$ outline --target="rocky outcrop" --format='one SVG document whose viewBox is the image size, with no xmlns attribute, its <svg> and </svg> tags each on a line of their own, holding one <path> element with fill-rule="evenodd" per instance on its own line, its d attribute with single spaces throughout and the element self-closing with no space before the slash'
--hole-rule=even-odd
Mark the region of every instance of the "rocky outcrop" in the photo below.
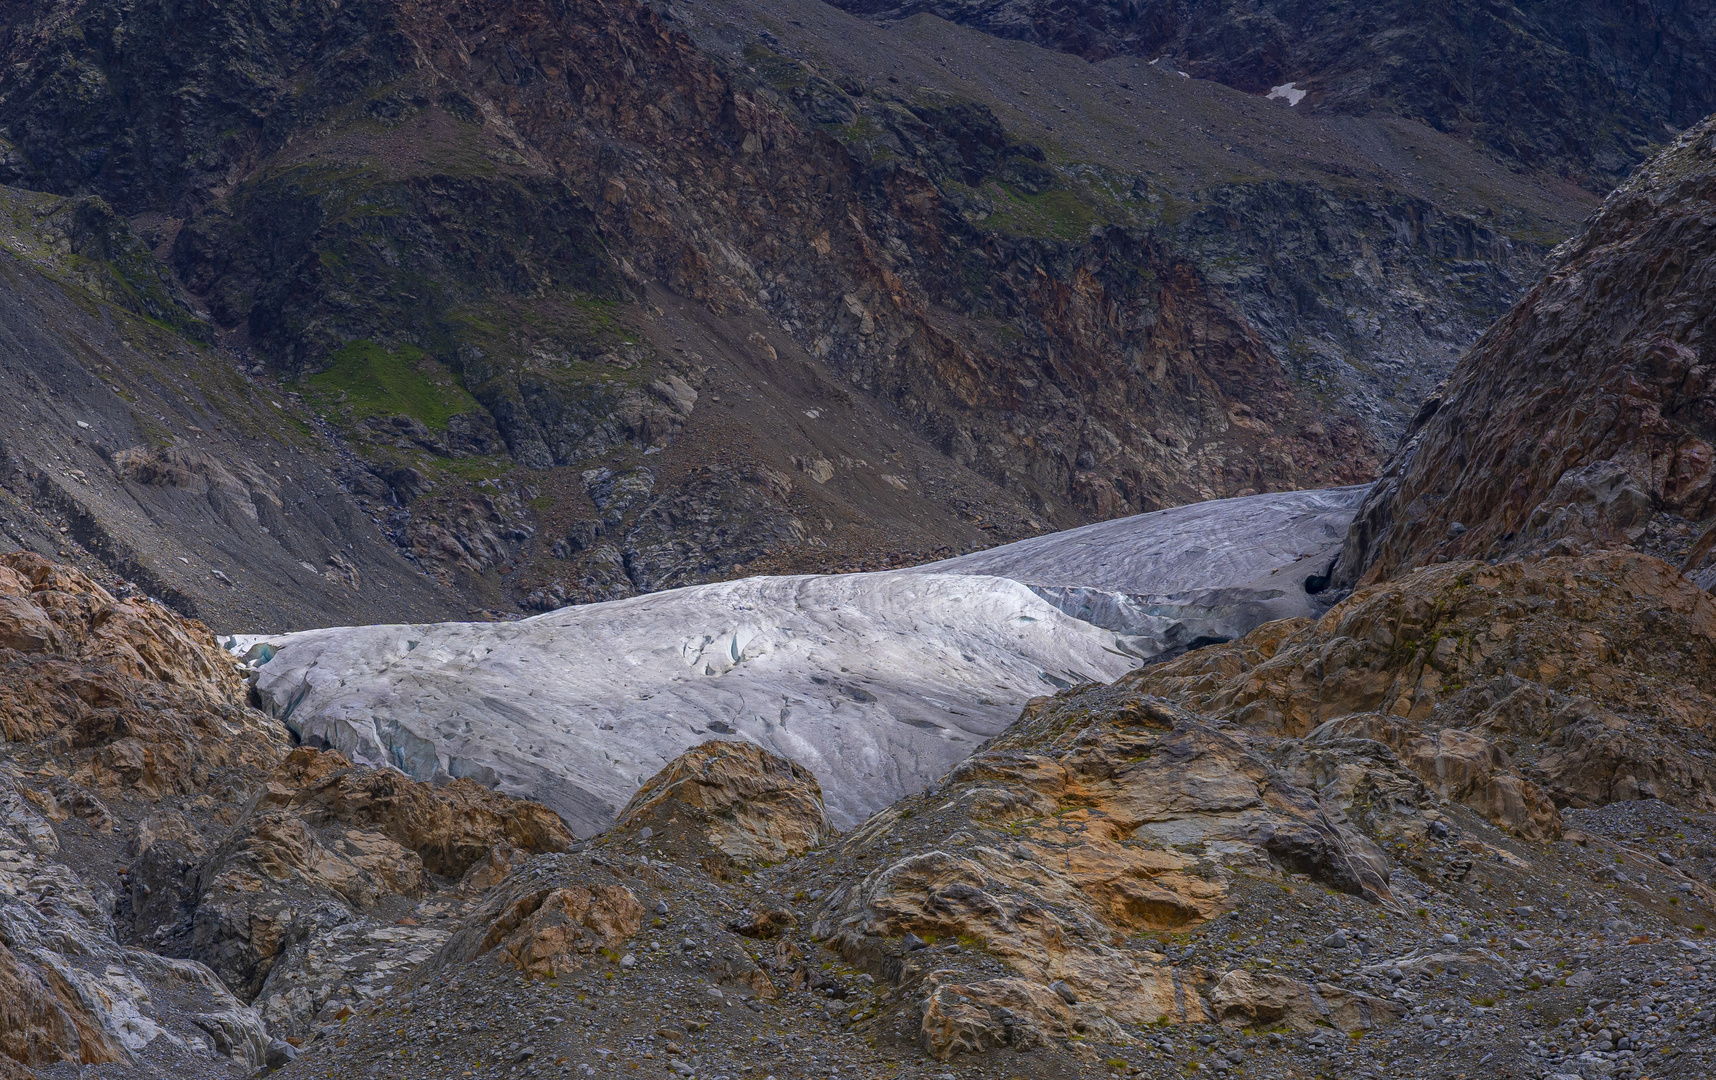
<svg viewBox="0 0 1716 1080">
<path fill-rule="evenodd" d="M 1560 822 L 1545 798 L 1559 805 L 1593 806 L 1619 799 L 1660 798 L 1685 807 L 1716 807 L 1716 777 L 1705 763 L 1712 696 L 1716 693 L 1716 606 L 1707 593 L 1657 559 L 1628 551 L 1497 564 L 1453 563 L 1425 568 L 1358 591 L 1318 620 L 1272 623 L 1229 645 L 1215 646 L 1126 678 L 1126 684 L 1275 737 L 1303 738 L 1305 747 L 1353 737 L 1386 744 L 1427 785 L 1525 837 L 1558 836 Z"/>
<path fill-rule="evenodd" d="M 717 862 L 743 866 L 779 861 L 804 854 L 834 834 L 816 777 L 807 769 L 752 743 L 740 741 L 710 741 L 686 751 L 640 787 L 613 826 L 621 834 L 642 835 L 646 829 L 651 847 L 691 858 L 716 856 Z"/>
<path fill-rule="evenodd" d="M 497 950 L 495 957 L 532 979 L 550 979 L 575 972 L 594 964 L 614 963 L 621 959 L 615 951 L 641 929 L 645 911 L 632 891 L 624 885 L 605 883 L 588 884 L 551 881 L 553 866 L 539 863 L 501 883 L 445 944 L 434 961 L 436 967 L 462 966 Z"/>
<path fill-rule="evenodd" d="M 433 787 L 412 781 L 393 771 L 354 767 L 337 752 L 301 748 L 292 752 L 264 781 L 245 814 L 200 867 L 195 908 L 190 920 L 190 950 L 247 1000 L 284 991 L 289 980 L 312 995 L 318 1008 L 326 1006 L 332 987 L 303 985 L 304 979 L 273 978 L 275 963 L 302 942 L 306 954 L 334 947 L 319 940 L 359 917 L 398 918 L 438 888 L 438 879 L 458 879 L 496 849 L 539 852 L 565 849 L 572 840 L 563 823 L 546 808 L 492 793 L 467 779 Z M 138 933 L 154 929 L 140 923 Z"/>
<path fill-rule="evenodd" d="M 1023 1049 L 1086 1031 L 1120 1038 L 1118 1025 L 1198 1022 L 1208 1009 L 1185 973 L 1151 948 L 1153 934 L 1187 932 L 1227 912 L 1237 873 L 1306 874 L 1331 888 L 1391 905 L 1388 860 L 1374 842 L 1347 824 L 1340 809 L 1295 786 L 1242 743 L 1159 700 L 1102 686 L 1087 686 L 1033 703 L 1015 726 L 951 772 L 941 786 L 871 819 L 842 843 L 841 858 L 858 862 L 879 854 L 882 865 L 827 899 L 813 931 L 853 962 L 896 981 L 926 980 L 921 1031 L 926 1047 L 939 1058 L 1003 1045 Z M 1003 961 L 1013 974 L 979 981 L 925 968 L 913 948 L 947 940 Z M 932 825 L 912 824 L 914 852 L 891 847 L 919 814 L 931 815 Z"/>
<path fill-rule="evenodd" d="M 271 762 L 285 744 L 281 732 L 247 707 L 244 681 L 207 629 L 143 598 L 117 598 L 81 572 L 28 553 L 0 554 L 0 660 L 8 673 L 0 692 L 0 732 L 8 742 L 30 744 L 65 771 L 65 781 L 99 790 L 132 792 L 155 798 L 201 790 L 220 770 L 257 767 Z"/>
<path fill-rule="evenodd" d="M 54 818 L 74 820 L 39 783 L 41 774 L 21 774 L 13 762 L 0 762 L 0 1075 L 30 1076 L 29 1067 L 109 1064 L 148 1075 L 194 1074 L 219 1062 L 250 1070 L 263 1064 L 269 1040 L 263 1021 L 199 962 L 162 956 L 115 940 L 113 889 L 86 867 L 87 840 L 75 850 L 63 849 Z"/>
<path fill-rule="evenodd" d="M 1710 282 L 1716 247 L 1709 209 L 1716 198 L 1716 120 L 1691 128 L 1610 196 L 1579 238 L 1558 249 L 1549 274 L 1475 345 L 1446 384 L 1425 405 L 1358 515 L 1337 569 L 1337 582 L 1374 581 L 1432 561 L 1635 547 L 1679 563 L 1708 584 L 1711 542 L 1699 539 L 1716 508 L 1709 329 L 1716 315 Z"/>
<path fill-rule="evenodd" d="M 1301 1032 L 1314 1031 L 1322 1024 L 1350 1033 L 1360 1033 L 1374 1026 L 1398 1020 L 1405 1010 L 1396 1002 L 1326 984 L 1315 986 L 1281 975 L 1237 969 L 1226 973 L 1210 994 L 1211 1007 L 1219 1020 L 1252 1029 L 1287 1028 Z"/>
</svg>

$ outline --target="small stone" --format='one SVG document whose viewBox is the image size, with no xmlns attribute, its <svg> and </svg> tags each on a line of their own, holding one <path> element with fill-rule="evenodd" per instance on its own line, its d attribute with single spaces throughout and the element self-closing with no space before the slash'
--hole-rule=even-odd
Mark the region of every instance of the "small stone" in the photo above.
<svg viewBox="0 0 1716 1080">
<path fill-rule="evenodd" d="M 654 906 L 654 912 L 659 916 L 666 916 L 669 912 L 669 906 L 664 899 L 659 899 Z"/>
<path fill-rule="evenodd" d="M 266 1054 L 265 1063 L 269 1069 L 277 1069 L 282 1068 L 298 1058 L 299 1054 L 297 1048 L 283 1040 L 274 1040 L 269 1043 Z"/>
<path fill-rule="evenodd" d="M 687 1077 L 694 1075 L 695 1069 L 687 1063 L 677 1058 L 672 1058 L 669 1062 L 669 1069 L 678 1076 Z"/>
<path fill-rule="evenodd" d="M 1070 1005 L 1078 1002 L 1077 995 L 1064 980 L 1057 980 L 1049 984 L 1049 989 L 1054 992 L 1065 1002 Z"/>
<path fill-rule="evenodd" d="M 1459 945 L 1459 938 L 1456 934 L 1450 933 L 1443 933 L 1440 939 L 1442 943 L 1450 945 Z"/>
<path fill-rule="evenodd" d="M 1671 854 L 1667 852 L 1658 852 L 1657 857 L 1660 862 L 1668 866 L 1673 866 L 1677 864 L 1676 858 Z"/>
<path fill-rule="evenodd" d="M 637 963 L 637 958 L 634 954 L 628 953 L 619 960 L 619 966 L 625 969 L 630 969 L 635 967 Z"/>
<path fill-rule="evenodd" d="M 1323 943 L 1325 948 L 1335 950 L 1345 950 L 1348 946 L 1348 939 L 1344 930 L 1337 930 L 1326 938 Z"/>
<path fill-rule="evenodd" d="M 638 835 L 640 839 L 645 840 L 652 838 L 654 834 L 652 827 L 646 826 L 639 830 Z"/>
</svg>

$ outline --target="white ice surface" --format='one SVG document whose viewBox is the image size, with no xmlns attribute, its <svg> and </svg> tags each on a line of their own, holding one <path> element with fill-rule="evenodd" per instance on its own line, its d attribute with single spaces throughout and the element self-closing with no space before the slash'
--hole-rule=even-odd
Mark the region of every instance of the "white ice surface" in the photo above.
<svg viewBox="0 0 1716 1080">
<path fill-rule="evenodd" d="M 519 622 L 337 628 L 264 639 L 279 652 L 259 668 L 256 684 L 266 704 L 306 740 L 326 742 L 364 763 L 393 765 L 417 778 L 472 776 L 501 790 L 542 800 L 584 835 L 604 827 L 641 783 L 685 749 L 719 734 L 747 738 L 808 766 L 819 777 L 832 816 L 845 827 L 929 782 L 1016 718 L 1023 701 L 1077 681 L 1112 679 L 1138 663 L 1108 632 L 1065 615 L 1016 582 L 988 577 L 881 573 L 835 576 L 761 577 L 562 609 Z"/>
<path fill-rule="evenodd" d="M 264 704 L 308 742 L 330 745 L 367 764 L 392 765 L 421 780 L 468 775 L 500 790 L 543 800 L 585 836 L 604 828 L 640 783 L 688 747 L 718 735 L 749 739 L 808 766 L 820 778 L 831 814 L 842 828 L 928 784 L 1016 718 L 1024 701 L 1081 679 L 1111 680 L 1153 654 L 1200 636 L 1233 636 L 1271 618 L 1314 612 L 1303 579 L 1326 571 L 1365 490 L 1350 488 L 1222 500 L 1106 522 L 916 568 L 867 574 L 752 578 L 555 611 L 518 622 L 351 627 L 228 639 L 233 650 L 259 660 L 254 677 Z"/>
<path fill-rule="evenodd" d="M 1294 81 L 1271 87 L 1270 93 L 1266 96 L 1268 100 L 1285 99 L 1290 106 L 1295 106 L 1307 95 L 1307 91 L 1296 88 Z"/>
</svg>

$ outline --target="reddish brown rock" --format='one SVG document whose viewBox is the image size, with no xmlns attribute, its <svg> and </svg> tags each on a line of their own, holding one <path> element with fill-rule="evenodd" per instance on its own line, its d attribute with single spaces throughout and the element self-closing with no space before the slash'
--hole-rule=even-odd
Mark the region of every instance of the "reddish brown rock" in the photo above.
<svg viewBox="0 0 1716 1080">
<path fill-rule="evenodd" d="M 564 861 L 550 865 L 532 865 L 514 874 L 493 891 L 448 940 L 430 970 L 460 967 L 492 953 L 532 978 L 552 978 L 595 964 L 619 962 L 623 957 L 616 951 L 642 927 L 645 911 L 630 888 L 603 881 L 571 880 L 561 872 L 573 866 L 587 872 L 587 866 Z"/>
<path fill-rule="evenodd" d="M 79 1064 L 97 1064 L 126 1060 L 123 1051 L 111 1043 L 97 1019 L 89 1014 L 71 987 L 69 996 L 48 982 L 38 970 L 21 963 L 4 942 L 0 940 L 0 1076 L 5 1076 L 4 1067 L 8 1061 L 24 1065 L 45 1065 L 63 1061 Z"/>
<path fill-rule="evenodd" d="M 1545 278 L 1486 333 L 1422 410 L 1362 508 L 1336 569 L 1336 583 L 1373 582 L 1425 562 L 1633 546 L 1679 560 L 1690 552 L 1692 572 L 1706 568 L 1716 535 L 1692 545 L 1716 509 L 1716 352 L 1716 118 L 1696 125 L 1611 195 L 1580 237 L 1559 249 Z"/>
<path fill-rule="evenodd" d="M 247 817 L 237 825 L 199 872 L 200 890 L 193 920 L 192 951 L 246 999 L 257 996 L 279 956 L 295 943 L 392 900 L 421 898 L 436 887 L 435 877 L 458 878 L 486 859 L 510 858 L 514 848 L 534 853 L 566 850 L 572 836 L 557 816 L 542 806 L 491 792 L 466 779 L 442 785 L 421 784 L 395 772 L 355 766 L 337 752 L 298 748 L 268 776 Z"/>
<path fill-rule="evenodd" d="M 292 752 L 270 776 L 258 806 L 277 806 L 289 810 L 313 826 L 332 824 L 374 829 L 417 854 L 430 872 L 443 877 L 461 877 L 500 843 L 534 853 L 565 850 L 574 839 L 562 820 L 542 805 L 493 792 L 466 778 L 437 785 L 416 782 L 395 771 L 355 767 L 340 753 L 301 748 Z"/>
</svg>

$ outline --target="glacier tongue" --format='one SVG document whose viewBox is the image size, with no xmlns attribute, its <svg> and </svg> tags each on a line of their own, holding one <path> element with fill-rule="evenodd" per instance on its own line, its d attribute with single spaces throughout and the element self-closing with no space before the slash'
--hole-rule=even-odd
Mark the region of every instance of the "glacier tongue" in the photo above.
<svg viewBox="0 0 1716 1080">
<path fill-rule="evenodd" d="M 1137 664 L 1110 633 L 1060 612 L 1020 583 L 994 577 L 884 573 L 753 578 L 556 611 L 515 623 L 461 623 L 340 628 L 234 641 L 243 650 L 264 641 L 277 652 L 257 670 L 257 687 L 265 704 L 307 742 L 330 745 L 363 763 L 392 765 L 419 779 L 465 776 L 549 804 L 583 835 L 604 828 L 640 783 L 681 752 L 713 736 L 747 738 L 811 768 L 822 783 L 831 817 L 844 828 L 934 779 L 1016 718 L 1023 701 L 1080 681 L 1110 680 Z"/>
<path fill-rule="evenodd" d="M 908 570 L 846 575 L 750 578 L 565 609 L 517 622 L 350 627 L 228 639 L 231 648 L 252 658 L 263 704 L 309 744 L 333 746 L 359 762 L 395 767 L 416 778 L 464 777 L 550 805 L 584 836 L 605 828 L 640 783 L 687 748 L 712 737 L 746 738 L 805 765 L 819 777 L 831 816 L 842 829 L 929 783 L 1015 719 L 1026 700 L 1080 681 L 1113 679 L 1146 658 L 1205 637 L 1232 637 L 1268 620 L 1317 611 L 1303 579 L 1325 571 L 1365 490 L 1351 488 L 1221 500 L 1106 522 Z"/>
</svg>

